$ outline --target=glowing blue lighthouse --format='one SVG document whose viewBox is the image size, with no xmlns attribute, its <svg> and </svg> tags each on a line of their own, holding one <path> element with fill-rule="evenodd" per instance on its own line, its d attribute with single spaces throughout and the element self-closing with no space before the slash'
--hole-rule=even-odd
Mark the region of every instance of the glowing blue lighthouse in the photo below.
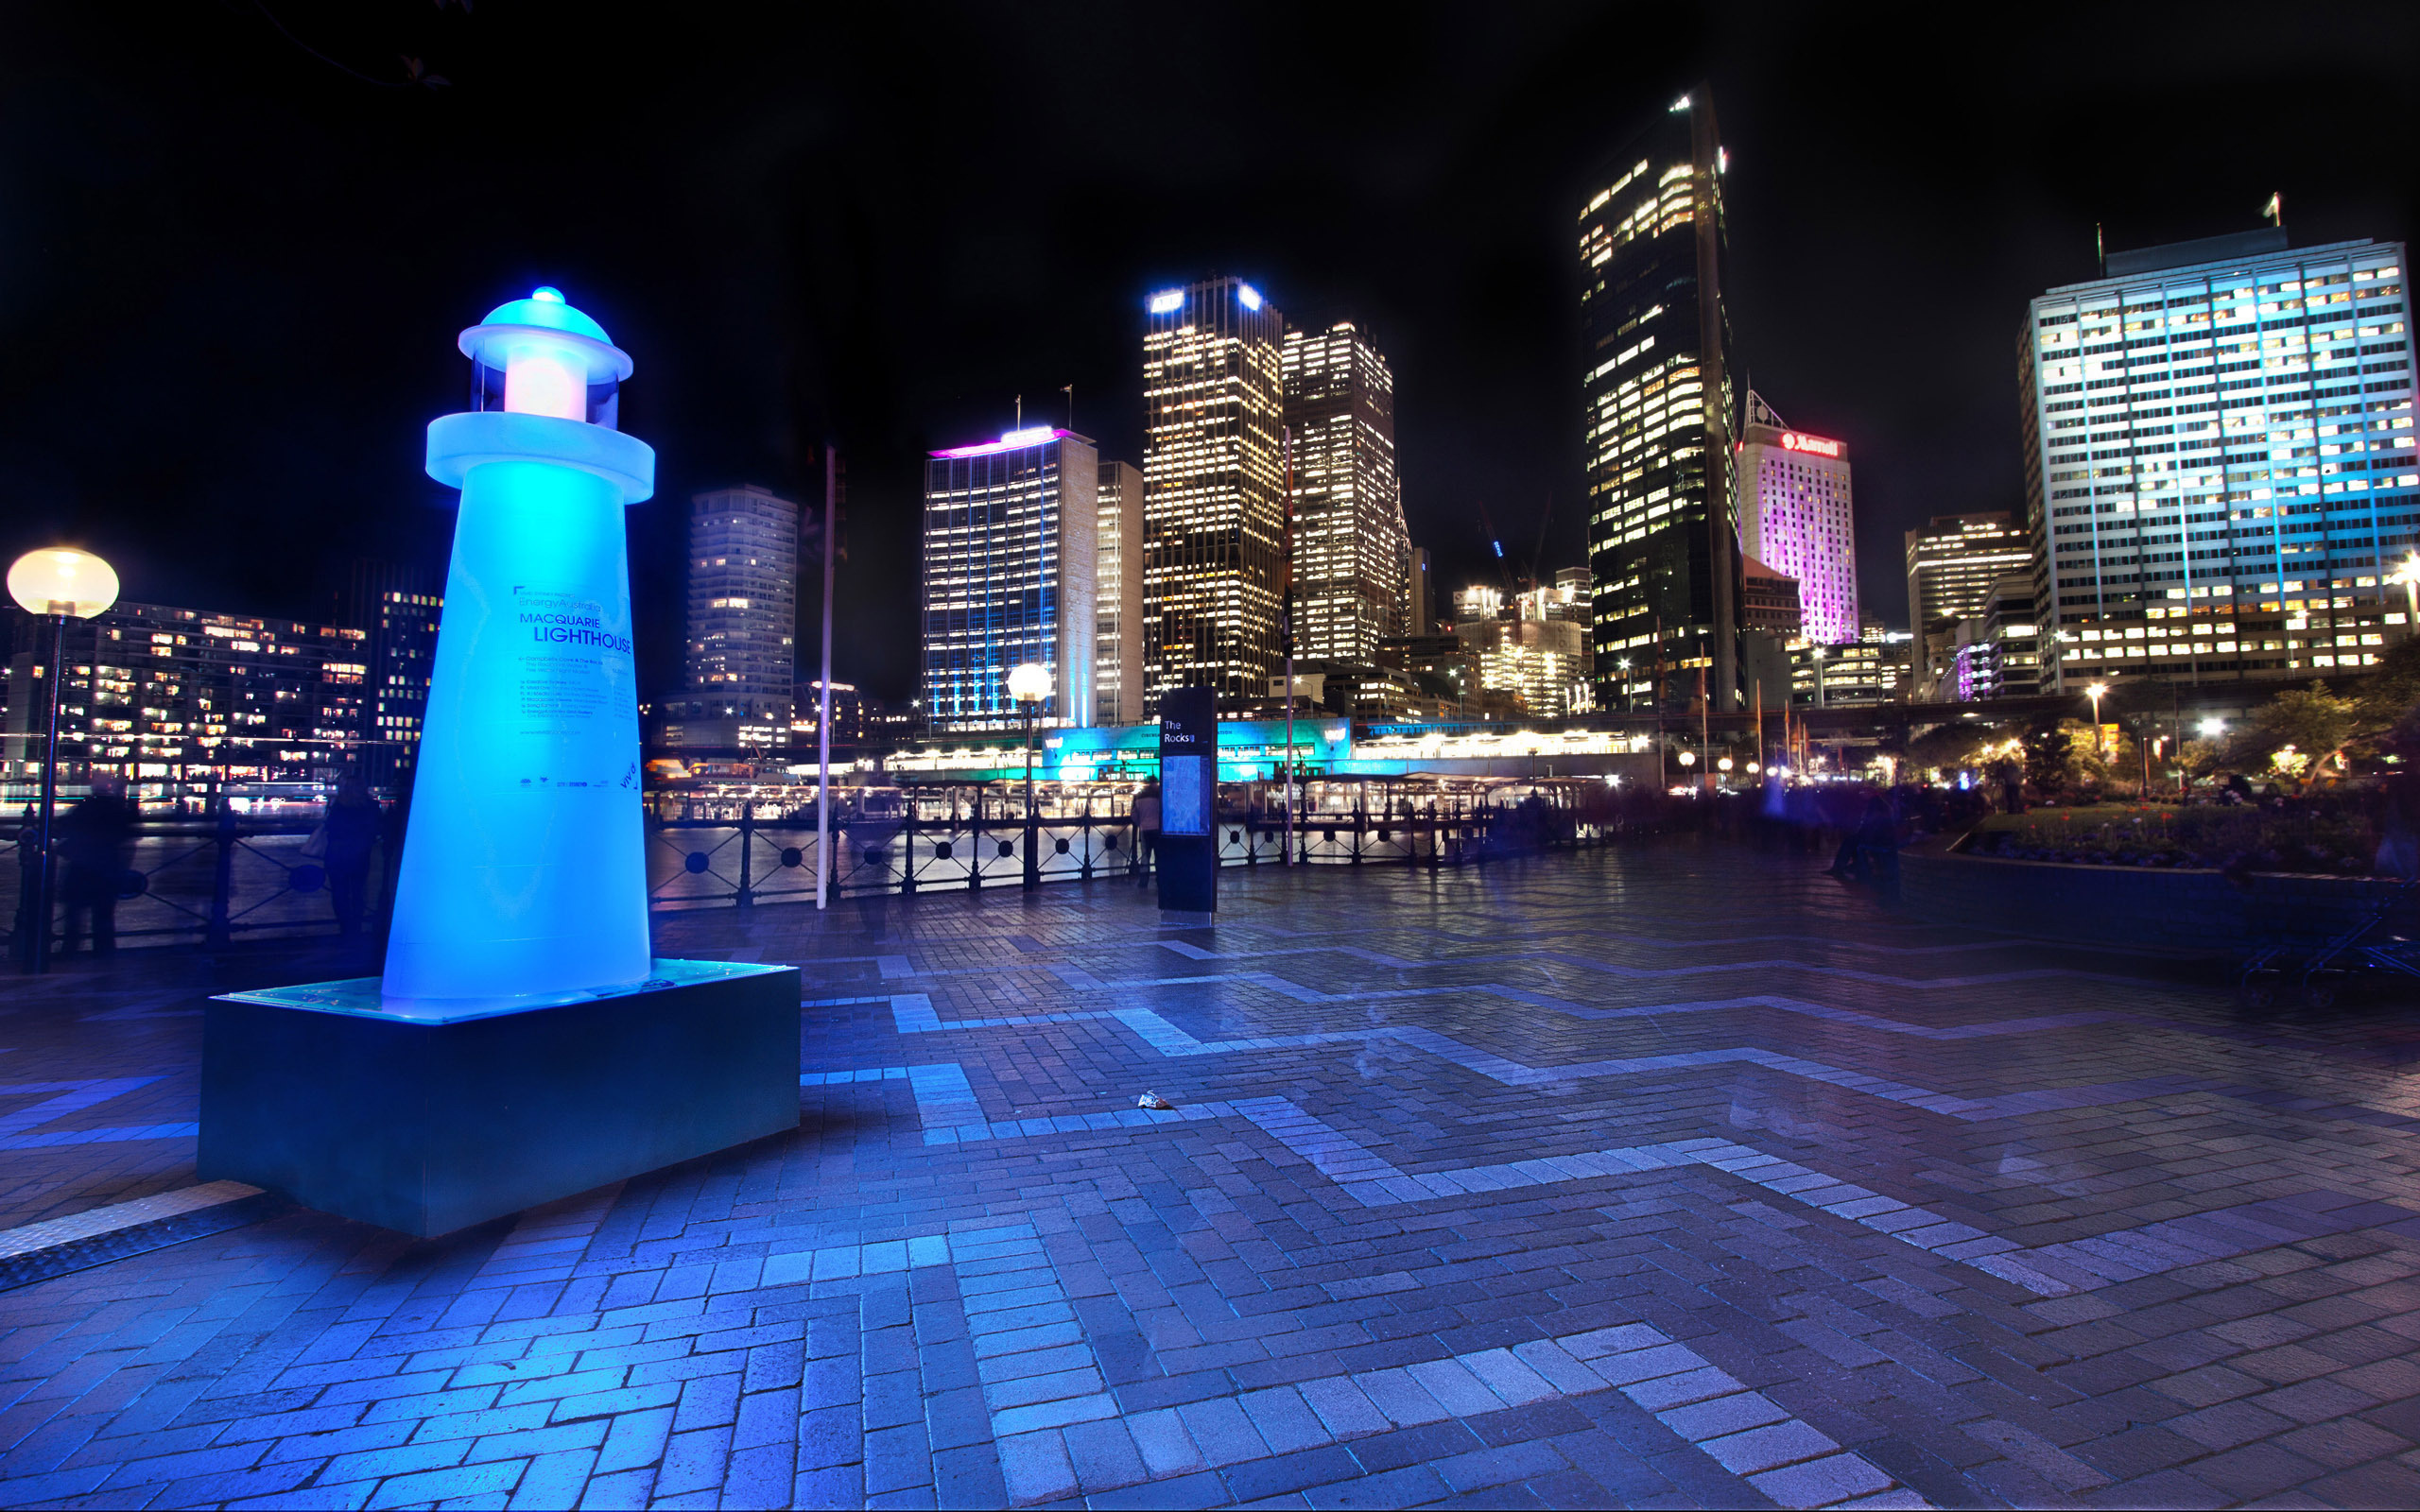
<svg viewBox="0 0 2420 1512">
<path fill-rule="evenodd" d="M 427 470 L 461 496 L 384 976 L 258 988 L 214 997 L 206 1008 L 198 1171 L 283 1193 L 308 1206 L 417 1235 L 437 1235 L 797 1126 L 800 980 L 796 967 L 650 958 L 624 507 L 652 494 L 653 452 L 616 429 L 618 386 L 633 366 L 595 321 L 543 286 L 460 335 L 473 368 L 472 407 L 427 426 Z"/>
<path fill-rule="evenodd" d="M 538 1003 L 643 981 L 651 974 L 644 870 L 638 733 L 624 507 L 652 495 L 654 452 L 616 428 L 618 387 L 634 366 L 599 325 L 549 287 L 498 307 L 458 339 L 474 365 L 472 410 L 436 419 L 427 428 L 427 472 L 462 490 L 381 995 L 389 1012 L 445 1012 L 472 1001 Z"/>
</svg>

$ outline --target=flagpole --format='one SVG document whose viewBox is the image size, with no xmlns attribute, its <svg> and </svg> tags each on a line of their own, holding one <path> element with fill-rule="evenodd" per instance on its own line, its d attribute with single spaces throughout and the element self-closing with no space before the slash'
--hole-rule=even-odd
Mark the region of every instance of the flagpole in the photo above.
<svg viewBox="0 0 2420 1512">
<path fill-rule="evenodd" d="M 819 911 L 826 908 L 830 870 L 830 817 L 831 799 L 830 756 L 833 599 L 837 548 L 837 453 L 828 443 L 825 449 L 825 517 L 822 536 L 821 669 L 819 690 L 818 736 L 817 868 L 816 902 Z"/>
</svg>

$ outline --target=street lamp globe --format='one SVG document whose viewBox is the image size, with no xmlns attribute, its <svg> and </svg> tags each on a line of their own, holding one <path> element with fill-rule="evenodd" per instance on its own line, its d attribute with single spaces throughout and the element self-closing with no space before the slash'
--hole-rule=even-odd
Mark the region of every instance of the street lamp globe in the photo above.
<svg viewBox="0 0 2420 1512">
<path fill-rule="evenodd" d="M 71 548 L 43 548 L 21 556 L 10 567 L 6 581 L 11 598 L 28 614 L 91 618 L 108 610 L 115 602 L 121 585 L 112 568 L 96 555 Z"/>
<path fill-rule="evenodd" d="M 1684 749 L 1678 752 L 1678 761 L 1685 767 L 1693 765 L 1697 759 L 1694 751 Z"/>
<path fill-rule="evenodd" d="M 2206 739 L 2216 739 L 2225 731 L 2225 720 L 2217 716 L 2210 716 L 2202 720 L 2199 727 L 2201 734 Z"/>
<path fill-rule="evenodd" d="M 1048 667 L 1039 663 L 1028 662 L 1017 665 L 1008 674 L 1008 689 L 1012 699 L 1019 704 L 1038 705 L 1049 698 L 1053 690 L 1053 679 Z"/>
<path fill-rule="evenodd" d="M 1728 772 L 1734 769 L 1734 759 L 1726 755 L 1718 759 L 1717 764 L 1719 769 L 1724 772 Z"/>
</svg>

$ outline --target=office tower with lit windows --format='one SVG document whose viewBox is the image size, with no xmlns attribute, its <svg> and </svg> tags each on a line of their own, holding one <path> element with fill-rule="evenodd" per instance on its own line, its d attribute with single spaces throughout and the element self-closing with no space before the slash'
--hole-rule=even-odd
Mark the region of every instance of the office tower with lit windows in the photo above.
<svg viewBox="0 0 2420 1512">
<path fill-rule="evenodd" d="M 78 784 L 101 774 L 120 777 L 144 794 L 165 795 L 216 783 L 309 780 L 331 782 L 354 772 L 377 778 L 378 766 L 363 764 L 387 737 L 371 722 L 379 704 L 370 691 L 372 632 L 364 628 L 120 602 L 94 618 L 68 621 L 63 665 L 50 666 L 48 626 L 9 605 L 0 615 L 9 657 L 0 775 L 33 778 L 50 678 L 60 677 L 60 778 Z"/>
<path fill-rule="evenodd" d="M 1284 566 L 1283 393 L 1283 315 L 1259 291 L 1237 278 L 1212 278 L 1150 296 L 1144 348 L 1146 414 L 1144 590 L 1145 716 L 1156 713 L 1159 694 L 1174 686 L 1209 685 L 1226 707 L 1260 700 L 1283 666 L 1280 618 Z"/>
<path fill-rule="evenodd" d="M 1394 442 L 1392 373 L 1385 358 L 1351 322 L 1338 322 L 1322 332 L 1288 331 L 1283 345 L 1284 421 L 1290 435 L 1294 518 L 1291 535 L 1296 657 L 1361 665 L 1374 665 L 1382 640 L 1400 631 L 1409 544 L 1400 501 Z"/>
<path fill-rule="evenodd" d="M 2293 249 L 2282 226 L 2107 255 L 2101 279 L 2052 288 L 2031 301 L 2018 348 L 2030 523 L 2041 557 L 2037 576 L 2044 685 L 2065 692 L 2083 681 L 2150 676 L 2195 681 L 2265 677 L 2304 678 L 2373 664 L 2390 638 L 2409 633 L 2403 598 L 2386 580 L 2420 536 L 2420 467 L 2415 467 L 2409 281 L 2404 245 L 2360 239 Z"/>
<path fill-rule="evenodd" d="M 1798 581 L 1750 556 L 1743 562 L 1742 628 L 1762 631 L 1788 640 L 1803 638 L 1803 612 Z"/>
<path fill-rule="evenodd" d="M 1143 586 L 1139 554 L 1143 536 L 1144 484 L 1141 470 L 1127 462 L 1104 461 L 1099 464 L 1097 493 L 1098 526 L 1096 555 L 1097 631 L 1095 694 L 1097 721 L 1105 726 L 1143 722 L 1142 605 Z"/>
<path fill-rule="evenodd" d="M 2042 637 L 2035 612 L 2033 576 L 2029 573 L 2005 578 L 1993 585 L 1979 614 L 1959 621 L 1947 638 L 1946 671 L 1937 693 L 1942 700 L 1973 701 L 2038 693 Z"/>
<path fill-rule="evenodd" d="M 442 597 L 441 577 L 409 566 L 370 558 L 353 558 L 339 576 L 322 583 L 322 598 L 335 624 L 364 630 L 364 717 L 367 727 L 361 774 L 376 787 L 402 790 L 414 765 L 424 723 Z"/>
<path fill-rule="evenodd" d="M 1009 695 L 1008 673 L 1019 664 L 1039 663 L 1052 674 L 1053 695 L 1038 715 L 1045 724 L 1082 726 L 1094 723 L 1098 612 L 1096 585 L 1100 463 L 1091 439 L 1063 429 L 1036 427 L 1008 432 L 997 440 L 935 452 L 927 459 L 922 539 L 923 690 L 930 724 L 941 730 L 1019 729 L 1026 717 Z"/>
<path fill-rule="evenodd" d="M 1850 468 L 1843 442 L 1790 429 L 1760 396 L 1751 391 L 1736 460 L 1738 529 L 1743 551 L 1772 574 L 1795 579 L 1803 637 L 1821 644 L 1843 644 L 1858 639 L 1859 623 Z"/>
<path fill-rule="evenodd" d="M 1606 709 L 1651 699 L 1675 708 L 1694 701 L 1702 675 L 1716 710 L 1738 707 L 1737 635 L 1741 565 L 1734 511 L 1730 333 L 1721 289 L 1725 241 L 1721 184 L 1723 161 L 1709 94 L 1702 88 L 1681 97 L 1606 162 L 1578 216 L 1585 464 L 1598 705 Z"/>
<path fill-rule="evenodd" d="M 1914 673 L 1919 696 L 1945 696 L 1958 624 L 1980 612 L 1993 585 L 2009 575 L 2032 573 L 2036 559 L 2034 539 L 2009 511 L 1985 511 L 1932 517 L 1923 527 L 1904 533 L 1904 544 Z"/>
<path fill-rule="evenodd" d="M 687 687 L 680 697 L 666 702 L 666 742 L 683 747 L 760 748 L 786 745 L 794 713 L 796 607 L 799 566 L 799 506 L 757 485 L 744 485 L 693 495 L 690 514 L 687 602 Z"/>
<path fill-rule="evenodd" d="M 2014 573 L 2030 570 L 2032 564 L 2031 541 L 2009 511 L 1990 511 L 1932 517 L 1925 526 L 1905 533 L 1905 553 L 1911 631 L 1945 621 L 1954 622 L 1979 613 L 1993 583 Z"/>
</svg>

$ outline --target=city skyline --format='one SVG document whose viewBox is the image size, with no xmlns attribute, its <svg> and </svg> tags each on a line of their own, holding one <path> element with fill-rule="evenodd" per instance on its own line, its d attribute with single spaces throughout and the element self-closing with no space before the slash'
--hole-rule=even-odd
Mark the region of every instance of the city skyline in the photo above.
<svg viewBox="0 0 2420 1512">
<path fill-rule="evenodd" d="M 1880 21 L 1776 17 L 1720 35 L 1670 18 L 1579 14 L 1525 22 L 1444 67 L 1420 20 L 1336 103 L 1269 94 L 1273 75 L 1249 61 L 1227 92 L 1195 91 L 1115 131 L 1077 130 L 1067 182 L 1112 209 L 1073 241 L 1046 230 L 1077 190 L 1041 206 L 999 150 L 974 138 L 837 137 L 757 79 L 798 77 L 805 37 L 773 27 L 756 62 L 735 64 L 677 26 L 650 43 L 610 148 L 592 168 L 655 214 L 547 220 L 471 147 L 537 118 L 519 89 L 559 44 L 626 77 L 631 42 L 450 9 L 389 38 L 382 12 L 314 25 L 312 44 L 337 57 L 424 55 L 451 87 L 382 94 L 301 54 L 272 32 L 179 17 L 129 40 L 73 14 L 28 19 L 10 66 L 52 109 L 5 118 L 17 132 L 69 131 L 21 192 L 27 252 L 15 284 L 0 471 L 23 540 L 80 539 L 126 567 L 130 594 L 302 616 L 315 558 L 368 556 L 440 569 L 444 521 L 413 462 L 415 427 L 456 403 L 454 376 L 406 352 L 462 308 L 539 282 L 565 283 L 666 355 L 625 398 L 666 441 L 665 501 L 752 476 L 812 505 L 821 488 L 804 449 L 834 439 L 852 464 L 851 558 L 859 576 L 912 574 L 919 455 L 1011 426 L 1017 395 L 1035 417 L 1073 416 L 1112 455 L 1141 455 L 1134 302 L 1213 265 L 1273 291 L 1305 328 L 1350 314 L 1396 369 L 1409 535 L 1432 555 L 1439 593 L 1493 570 L 1469 504 L 1487 499 L 1508 539 L 1530 540 L 1551 500 L 1547 560 L 1579 560 L 1582 525 L 1568 385 L 1568 195 L 1616 132 L 1703 77 L 1722 103 L 1742 369 L 1798 423 L 1857 450 L 1860 579 L 1894 619 L 1888 584 L 1903 531 L 1936 513 L 2021 507 L 2021 442 L 2006 355 L 2009 325 L 2041 289 L 2092 277 L 2095 222 L 2113 250 L 2248 228 L 2271 190 L 2284 188 L 2298 240 L 2409 239 L 2404 198 L 2326 148 L 2349 131 L 2394 158 L 2412 132 L 2412 81 L 2384 64 L 2411 18 L 2378 10 L 2359 25 L 2376 43 L 2345 60 L 2334 23 L 2296 17 L 2264 30 L 2263 68 L 2279 83 L 2351 66 L 2325 121 L 2240 112 L 2237 84 L 2203 75 L 2224 28 L 2188 37 L 2133 17 L 2112 23 L 2111 46 L 2156 41 L 2160 65 L 2128 84 L 2154 106 L 2119 148 L 2059 112 L 2003 151 L 1996 123 L 2040 82 L 2010 60 L 1962 63 L 1956 92 L 1899 68 L 1879 91 Z M 661 696 L 679 679 L 683 521 L 660 500 L 631 516 L 647 683 Z M 837 671 L 897 698 L 912 687 L 912 619 L 894 593 L 853 600 L 843 578 Z M 1121 33 L 1058 19 L 932 40 L 945 51 L 1040 57 L 1076 45 L 1108 64 L 1166 52 L 1152 23 Z M 882 122 L 894 27 L 873 17 L 807 51 L 870 129 Z M 899 188 L 938 177 L 968 186 L 988 241 L 953 250 L 908 248 Z M 95 363 L 92 330 L 214 351 L 212 382 L 163 399 L 147 369 Z M 382 335 L 299 388 L 272 354 L 310 349 L 302 311 L 368 304 Z M 465 241 L 455 219 L 399 215 L 391 182 L 462 159 L 454 201 L 487 232 Z M 1392 166 L 1357 180 L 1287 153 L 1324 133 Z M 1887 289 L 1928 312 L 1920 331 L 1859 316 L 1843 288 Z M 127 261 L 164 223 L 181 255 L 164 269 Z M 138 456 L 101 418 L 132 414 L 160 432 Z M 226 116 L 210 100 L 232 82 L 270 106 Z M 286 171 L 351 157 L 380 166 L 367 175 Z M 1005 99 L 988 83 L 950 110 L 996 113 Z M 824 184 L 831 215 L 769 183 Z M 2148 124 L 2161 116 L 2200 122 L 2189 146 Z M 130 179 L 91 179 L 96 162 L 122 163 Z M 1591 62 L 1617 37 L 1631 64 Z M 107 111 L 75 105 L 103 78 Z"/>
</svg>

